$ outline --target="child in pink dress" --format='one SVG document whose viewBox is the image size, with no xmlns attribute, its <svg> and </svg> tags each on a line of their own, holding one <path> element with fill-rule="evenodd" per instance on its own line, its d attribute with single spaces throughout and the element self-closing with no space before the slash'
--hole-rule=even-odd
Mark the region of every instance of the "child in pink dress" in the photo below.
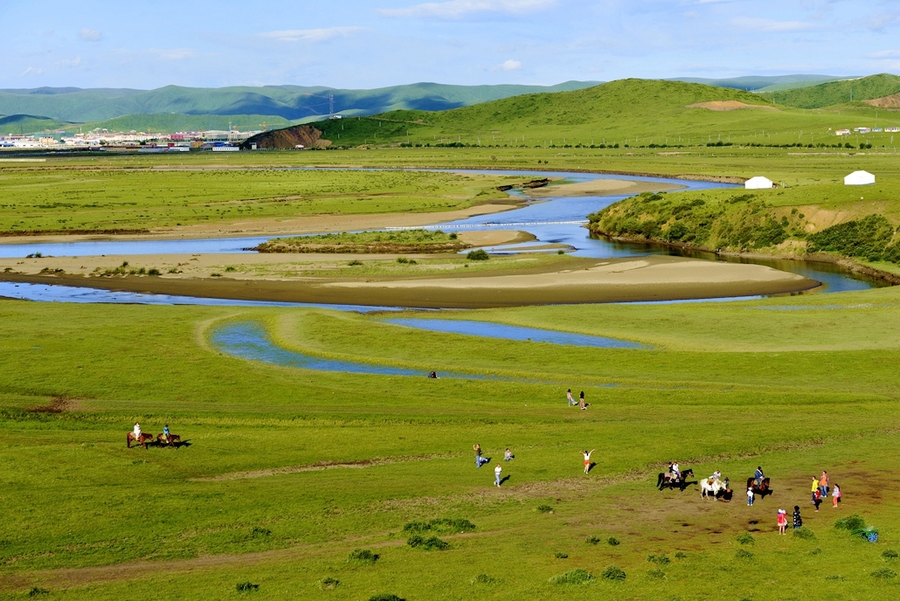
<svg viewBox="0 0 900 601">
<path fill-rule="evenodd" d="M 787 522 L 786 511 L 782 509 L 778 509 L 777 521 L 779 532 L 780 534 L 784 535 L 785 533 Z"/>
</svg>

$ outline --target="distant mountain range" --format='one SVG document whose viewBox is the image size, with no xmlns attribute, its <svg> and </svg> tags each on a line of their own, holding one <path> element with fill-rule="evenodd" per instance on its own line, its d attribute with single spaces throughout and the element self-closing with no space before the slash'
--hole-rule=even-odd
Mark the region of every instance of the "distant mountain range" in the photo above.
<svg viewBox="0 0 900 601">
<path fill-rule="evenodd" d="M 154 90 L 50 88 L 0 90 L 0 133 L 32 133 L 57 130 L 75 131 L 102 128 L 112 131 L 176 131 L 237 128 L 244 130 L 273 128 L 318 121 L 336 113 L 345 117 L 374 115 L 400 110 L 445 111 L 523 95 L 576 91 L 594 87 L 602 82 L 572 81 L 552 86 L 504 85 L 482 86 L 462 86 L 422 83 L 367 90 L 349 90 L 324 87 L 280 86 L 209 88 L 168 86 Z M 847 79 L 830 75 L 797 75 L 764 77 L 758 76 L 723 79 L 675 78 L 666 81 L 696 83 L 710 86 L 754 92 L 777 104 L 802 108 L 822 107 L 852 100 L 880 98 L 900 91 L 900 77 L 889 75 Z"/>
</svg>

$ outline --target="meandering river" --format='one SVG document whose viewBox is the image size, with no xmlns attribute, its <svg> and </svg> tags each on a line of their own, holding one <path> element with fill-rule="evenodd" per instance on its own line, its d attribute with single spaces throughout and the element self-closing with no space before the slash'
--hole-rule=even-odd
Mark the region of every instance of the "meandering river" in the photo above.
<svg viewBox="0 0 900 601">
<path fill-rule="evenodd" d="M 559 243 L 571 246 L 576 256 L 610 258 L 661 254 L 699 256 L 662 246 L 618 243 L 592 237 L 583 226 L 587 223 L 586 216 L 624 198 L 629 195 L 561 197 L 532 202 L 514 210 L 428 226 L 434 229 L 454 230 L 495 228 L 524 230 L 534 235 L 542 244 Z M 221 254 L 253 252 L 244 250 L 272 238 L 256 236 L 189 240 L 156 240 L 90 241 L 55 243 L 0 244 L 0 257 L 13 258 L 39 253 L 45 256 L 77 256 L 167 254 Z M 156 304 L 213 304 L 246 305 L 261 304 L 284 305 L 284 303 L 262 303 L 181 296 L 151 295 L 62 286 L 15 284 L 0 281 L 0 296 L 46 301 L 151 303 Z M 823 282 L 819 292 L 834 292 L 866 289 L 879 284 L 873 281 L 856 277 L 832 265 L 812 262 L 753 259 L 730 259 L 708 254 L 699 257 L 713 260 L 726 260 L 765 264 Z M 681 185 L 690 190 L 730 187 L 726 184 L 662 178 L 547 171 L 466 171 L 470 173 L 487 173 L 529 177 L 560 177 L 574 183 L 605 179 L 627 179 L 645 182 Z M 524 245 L 489 248 L 491 252 L 514 252 Z M 359 310 L 356 306 L 332 307 Z"/>
</svg>

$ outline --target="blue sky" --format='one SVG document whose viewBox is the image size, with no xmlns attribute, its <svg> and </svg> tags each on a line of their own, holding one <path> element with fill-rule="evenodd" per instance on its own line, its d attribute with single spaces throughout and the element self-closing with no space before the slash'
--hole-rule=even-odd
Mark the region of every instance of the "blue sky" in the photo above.
<svg viewBox="0 0 900 601">
<path fill-rule="evenodd" d="M 414 0 L 338 0 L 334 2 L 199 0 L 0 0 L 0 31 L 3 39 L 0 66 L 0 89 L 61 86 L 151 89 L 171 84 L 198 87 L 293 84 L 365 89 L 425 81 L 469 85 L 511 83 L 548 85 L 570 80 L 606 81 L 623 78 L 721 77 L 789 74 L 866 75 L 883 72 L 900 73 L 900 0 L 456 0 L 425 2 Z"/>
</svg>

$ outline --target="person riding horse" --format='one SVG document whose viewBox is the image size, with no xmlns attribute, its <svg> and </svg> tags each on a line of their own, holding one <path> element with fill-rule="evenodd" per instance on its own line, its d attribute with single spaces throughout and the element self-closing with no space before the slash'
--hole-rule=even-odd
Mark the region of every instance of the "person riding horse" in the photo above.
<svg viewBox="0 0 900 601">
<path fill-rule="evenodd" d="M 761 466 L 758 466 L 754 474 L 754 478 L 756 487 L 759 488 L 765 478 L 765 476 Z"/>
</svg>

